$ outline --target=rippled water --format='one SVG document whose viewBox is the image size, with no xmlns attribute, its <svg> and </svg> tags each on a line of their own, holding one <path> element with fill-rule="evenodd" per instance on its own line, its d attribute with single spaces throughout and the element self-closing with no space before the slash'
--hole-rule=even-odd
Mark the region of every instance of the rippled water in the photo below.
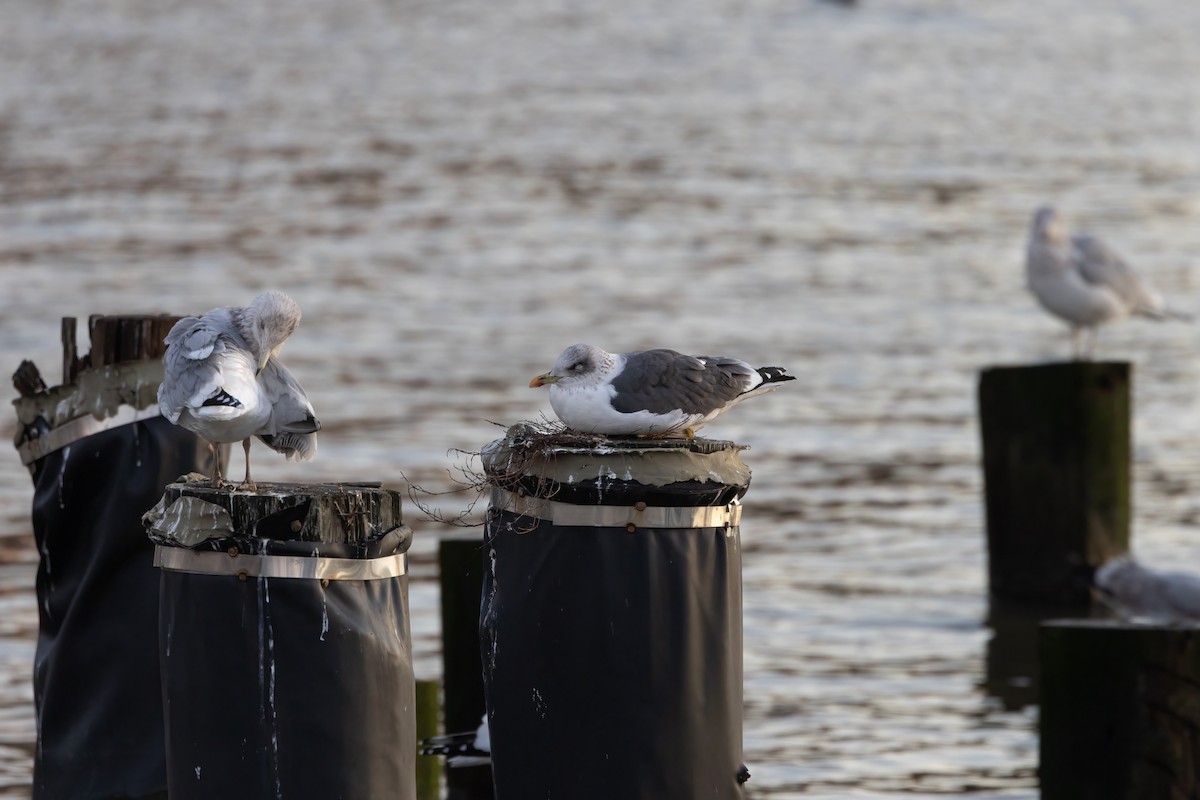
<svg viewBox="0 0 1200 800">
<path fill-rule="evenodd" d="M 258 479 L 413 481 L 434 489 L 452 485 L 447 472 L 513 422 L 549 411 L 545 396 L 525 387 L 569 343 L 582 340 L 619 350 L 659 345 L 786 365 L 801 378 L 787 390 L 749 403 L 705 432 L 746 443 L 754 477 L 744 517 L 746 754 L 754 797 L 1036 797 L 1036 710 L 988 692 L 982 518 L 974 387 L 981 366 L 1061 358 L 1068 339 L 1025 295 L 1019 268 L 1031 209 L 1049 200 L 1132 256 L 1182 308 L 1197 311 L 1200 198 L 1200 6 L 1165 0 L 1054 0 L 983 4 L 935 0 L 791 0 L 427 2 L 57 2 L 7 2 L 0 31 L 0 358 L 11 369 L 30 357 L 57 383 L 59 317 L 99 313 L 196 312 L 282 287 L 302 303 L 305 321 L 284 352 L 324 421 L 319 460 L 303 467 L 261 458 Z M 1197 327 L 1132 321 L 1102 334 L 1101 355 L 1136 361 L 1135 546 L 1150 563 L 1197 561 Z M 28 480 L 14 453 L 0 464 L 0 787 L 14 798 L 27 793 L 33 730 L 29 673 L 36 627 Z M 447 530 L 409 510 L 419 534 L 413 590 L 418 675 L 437 675 L 435 540 Z M 452 495 L 436 502 L 453 513 L 468 499 Z"/>
</svg>

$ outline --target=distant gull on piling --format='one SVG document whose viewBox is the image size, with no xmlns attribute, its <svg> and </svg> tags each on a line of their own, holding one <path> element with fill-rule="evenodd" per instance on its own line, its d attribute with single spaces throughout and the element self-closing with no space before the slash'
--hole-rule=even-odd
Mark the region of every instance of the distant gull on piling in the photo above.
<svg viewBox="0 0 1200 800">
<path fill-rule="evenodd" d="M 781 383 L 795 379 L 779 367 L 756 368 L 742 360 L 721 356 L 688 356 L 667 348 L 625 353 L 610 353 L 589 344 L 574 344 L 561 353 L 550 371 L 532 379 L 530 387 L 550 386 L 550 403 L 557 416 L 568 428 L 586 433 L 659 436 L 680 433 L 690 438 L 697 429 L 745 399 L 774 390 Z"/>
<path fill-rule="evenodd" d="M 1131 557 L 1126 555 L 1111 559 L 1096 569 L 1093 581 L 1102 601 L 1123 617 L 1133 621 L 1150 621 L 1162 624 L 1174 624 L 1186 622 L 1200 622 L 1200 575 L 1177 572 L 1161 572 L 1144 567 Z"/>
<path fill-rule="evenodd" d="M 1134 315 L 1160 319 L 1187 317 L 1167 309 L 1161 295 L 1147 280 L 1097 237 L 1087 234 L 1071 235 L 1063 219 L 1053 207 L 1042 207 L 1035 212 L 1027 251 L 1026 274 L 1028 287 L 1045 309 L 1067 322 L 1071 329 L 1073 358 L 1090 358 L 1095 346 L 1098 326 Z M 1082 351 L 1078 340 L 1081 330 L 1086 331 L 1087 341 Z"/>
<path fill-rule="evenodd" d="M 465 767 L 491 765 L 490 732 L 486 715 L 484 715 L 481 724 L 475 731 L 455 733 L 424 739 L 420 742 L 420 755 L 444 755 L 447 759 L 447 767 Z"/>
<path fill-rule="evenodd" d="M 271 291 L 258 295 L 248 307 L 218 307 L 199 317 L 186 317 L 177 322 L 165 338 L 164 377 L 158 393 L 159 408 L 166 418 L 207 440 L 213 452 L 215 486 L 222 483 L 217 444 L 242 441 L 246 459 L 244 486 L 253 490 L 249 460 L 251 437 L 255 436 L 284 456 L 307 462 L 317 451 L 316 433 L 321 427 L 302 387 L 276 356 L 286 339 L 295 331 L 301 316 L 298 304 L 282 292 Z"/>
</svg>

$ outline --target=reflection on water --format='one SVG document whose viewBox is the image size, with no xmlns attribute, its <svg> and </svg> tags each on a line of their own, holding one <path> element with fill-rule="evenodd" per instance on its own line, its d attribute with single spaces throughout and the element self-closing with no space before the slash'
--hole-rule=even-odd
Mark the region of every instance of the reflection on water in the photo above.
<svg viewBox="0 0 1200 800">
<path fill-rule="evenodd" d="M 1038 631 L 1044 621 L 1066 619 L 1112 619 L 1112 614 L 1099 605 L 1091 607 L 1016 607 L 992 605 L 989 609 L 986 623 L 991 632 L 985 655 L 986 672 L 985 687 L 988 695 L 1000 701 L 1006 710 L 1016 712 L 1037 705 L 1040 690 L 1039 671 Z"/>
<path fill-rule="evenodd" d="M 263 462 L 260 480 L 372 480 L 450 489 L 456 448 L 476 452 L 510 423 L 549 411 L 544 397 L 525 386 L 574 340 L 619 350 L 658 345 L 787 366 L 797 383 L 721 418 L 707 434 L 744 443 L 754 476 L 744 516 L 746 756 L 752 797 L 1035 797 L 1033 708 L 991 690 L 974 386 L 981 366 L 1053 359 L 1067 353 L 1067 332 L 1037 309 L 1022 287 L 1021 254 L 1031 209 L 1050 201 L 1131 257 L 1181 309 L 1195 311 L 1199 233 L 1198 6 L 1165 0 L 966 4 L 944 0 L 642 2 L 351 0 L 336 5 L 272 0 L 186 4 L 120 0 L 109 3 L 8 3 L 0 39 L 0 366 L 31 358 L 57 383 L 58 317 L 120 312 L 196 312 L 281 287 L 300 301 L 305 320 L 282 354 L 308 392 L 325 426 L 316 463 Z M 1128 321 L 1101 333 L 1100 355 L 1135 360 L 1135 550 L 1152 565 L 1194 558 L 1200 435 L 1195 326 Z M 11 453 L 0 470 L 0 785 L 25 792 L 33 727 L 28 683 L 35 624 L 28 477 Z M 438 673 L 434 550 L 440 527 L 408 508 L 416 530 L 412 608 L 418 674 Z M 449 495 L 437 503 L 452 513 L 467 499 Z"/>
</svg>

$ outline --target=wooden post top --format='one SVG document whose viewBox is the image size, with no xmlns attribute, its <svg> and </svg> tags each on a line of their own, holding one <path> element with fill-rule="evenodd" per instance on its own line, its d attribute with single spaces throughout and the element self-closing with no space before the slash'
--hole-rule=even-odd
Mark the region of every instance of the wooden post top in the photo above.
<svg viewBox="0 0 1200 800">
<path fill-rule="evenodd" d="M 256 491 L 243 491 L 227 485 L 217 490 L 207 478 L 170 483 L 158 504 L 142 518 L 148 533 L 155 542 L 176 546 L 193 547 L 205 542 L 226 539 L 264 539 L 276 542 L 317 543 L 355 545 L 375 540 L 401 526 L 401 494 L 395 490 L 382 488 L 379 484 L 315 484 L 259 483 Z"/>
</svg>

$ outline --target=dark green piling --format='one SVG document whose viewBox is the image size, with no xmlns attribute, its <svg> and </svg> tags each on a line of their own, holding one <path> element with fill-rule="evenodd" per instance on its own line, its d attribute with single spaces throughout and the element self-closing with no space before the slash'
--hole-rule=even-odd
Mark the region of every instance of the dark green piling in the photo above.
<svg viewBox="0 0 1200 800">
<path fill-rule="evenodd" d="M 984 468 L 990 592 L 993 602 L 1086 609 L 1090 602 L 1086 570 L 1128 550 L 1130 537 L 1131 367 L 1127 362 L 1066 362 L 1032 366 L 992 367 L 981 372 L 978 390 Z"/>
<path fill-rule="evenodd" d="M 415 683 L 416 715 L 416 729 L 418 741 L 439 735 L 440 685 L 438 681 L 417 679 Z M 417 800 L 439 800 L 440 796 L 441 765 L 437 756 L 425 756 L 418 754 L 416 758 L 416 780 Z"/>
</svg>

